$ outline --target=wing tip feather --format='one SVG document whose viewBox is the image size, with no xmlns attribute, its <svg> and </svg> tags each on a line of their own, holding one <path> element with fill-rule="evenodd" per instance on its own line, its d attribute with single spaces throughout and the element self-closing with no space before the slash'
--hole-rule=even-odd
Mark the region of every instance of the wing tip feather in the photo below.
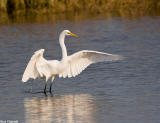
<svg viewBox="0 0 160 123">
<path fill-rule="evenodd" d="M 22 78 L 22 80 L 20 80 L 24 83 L 27 82 L 29 78 Z"/>
</svg>

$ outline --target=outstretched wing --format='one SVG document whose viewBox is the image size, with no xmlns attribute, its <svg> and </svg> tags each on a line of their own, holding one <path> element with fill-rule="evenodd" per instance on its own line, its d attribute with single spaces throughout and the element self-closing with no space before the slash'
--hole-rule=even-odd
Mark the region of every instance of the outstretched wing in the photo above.
<svg viewBox="0 0 160 123">
<path fill-rule="evenodd" d="M 33 79 L 37 79 L 35 78 L 39 77 L 39 73 L 36 66 L 36 63 L 40 56 L 43 56 L 44 49 L 39 49 L 41 50 L 36 51 L 32 57 L 31 58 L 25 70 L 22 78 L 22 82 L 27 82 L 28 80 L 28 79 L 32 78 Z"/>
<path fill-rule="evenodd" d="M 66 69 L 62 71 L 59 75 L 59 77 L 74 77 L 79 74 L 86 68 L 91 64 L 99 62 L 110 61 L 117 60 L 121 60 L 123 57 L 119 55 L 115 55 L 107 53 L 100 52 L 87 50 L 83 50 L 73 54 L 74 55 L 69 56 L 67 60 L 67 65 Z"/>
</svg>

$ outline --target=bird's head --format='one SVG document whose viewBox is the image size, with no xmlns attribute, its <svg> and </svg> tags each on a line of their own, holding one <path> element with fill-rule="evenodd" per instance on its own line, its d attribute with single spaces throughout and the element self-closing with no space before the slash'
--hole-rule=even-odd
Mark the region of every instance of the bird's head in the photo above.
<svg viewBox="0 0 160 123">
<path fill-rule="evenodd" d="M 78 36 L 77 35 L 73 33 L 68 30 L 65 30 L 63 31 L 65 35 L 69 36 L 80 37 Z"/>
</svg>

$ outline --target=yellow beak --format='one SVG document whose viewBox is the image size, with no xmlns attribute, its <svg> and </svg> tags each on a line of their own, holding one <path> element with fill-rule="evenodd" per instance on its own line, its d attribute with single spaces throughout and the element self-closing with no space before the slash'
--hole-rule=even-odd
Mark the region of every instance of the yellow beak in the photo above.
<svg viewBox="0 0 160 123">
<path fill-rule="evenodd" d="M 75 34 L 70 32 L 69 34 L 72 36 L 79 38 L 77 37 L 80 37 Z"/>
</svg>

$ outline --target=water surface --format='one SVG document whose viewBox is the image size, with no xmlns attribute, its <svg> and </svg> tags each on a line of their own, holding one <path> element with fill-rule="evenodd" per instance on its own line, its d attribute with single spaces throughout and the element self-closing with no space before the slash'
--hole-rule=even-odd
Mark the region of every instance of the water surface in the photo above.
<svg viewBox="0 0 160 123">
<path fill-rule="evenodd" d="M 0 26 L 0 91 L 0 120 L 17 120 L 20 122 L 34 123 L 45 122 L 52 123 L 50 122 L 58 123 L 62 122 L 71 123 L 133 123 L 158 123 L 160 120 L 159 116 L 160 112 L 160 55 L 159 51 L 160 47 L 160 18 L 158 17 L 153 18 L 149 17 L 140 17 L 142 18 L 132 20 L 119 18 L 95 20 L 87 20 L 74 23 L 69 21 L 61 21 L 56 24 L 15 24 L 7 26 Z M 53 87 L 54 91 L 54 96 L 50 95 L 46 96 L 42 93 L 33 94 L 29 92 L 31 85 L 33 92 L 38 92 L 43 90 L 44 84 L 44 80 L 29 81 L 28 83 L 21 83 L 21 78 L 27 63 L 32 55 L 35 51 L 42 48 L 46 49 L 44 56 L 47 59 L 61 59 L 61 50 L 58 41 L 58 35 L 63 29 L 68 29 L 80 36 L 79 38 L 70 37 L 66 38 L 66 45 L 68 50 L 68 54 L 84 49 L 96 50 L 125 56 L 125 60 L 114 62 L 102 63 L 94 64 L 89 67 L 78 76 L 74 78 L 66 79 L 59 79 L 57 76 Z"/>
</svg>

